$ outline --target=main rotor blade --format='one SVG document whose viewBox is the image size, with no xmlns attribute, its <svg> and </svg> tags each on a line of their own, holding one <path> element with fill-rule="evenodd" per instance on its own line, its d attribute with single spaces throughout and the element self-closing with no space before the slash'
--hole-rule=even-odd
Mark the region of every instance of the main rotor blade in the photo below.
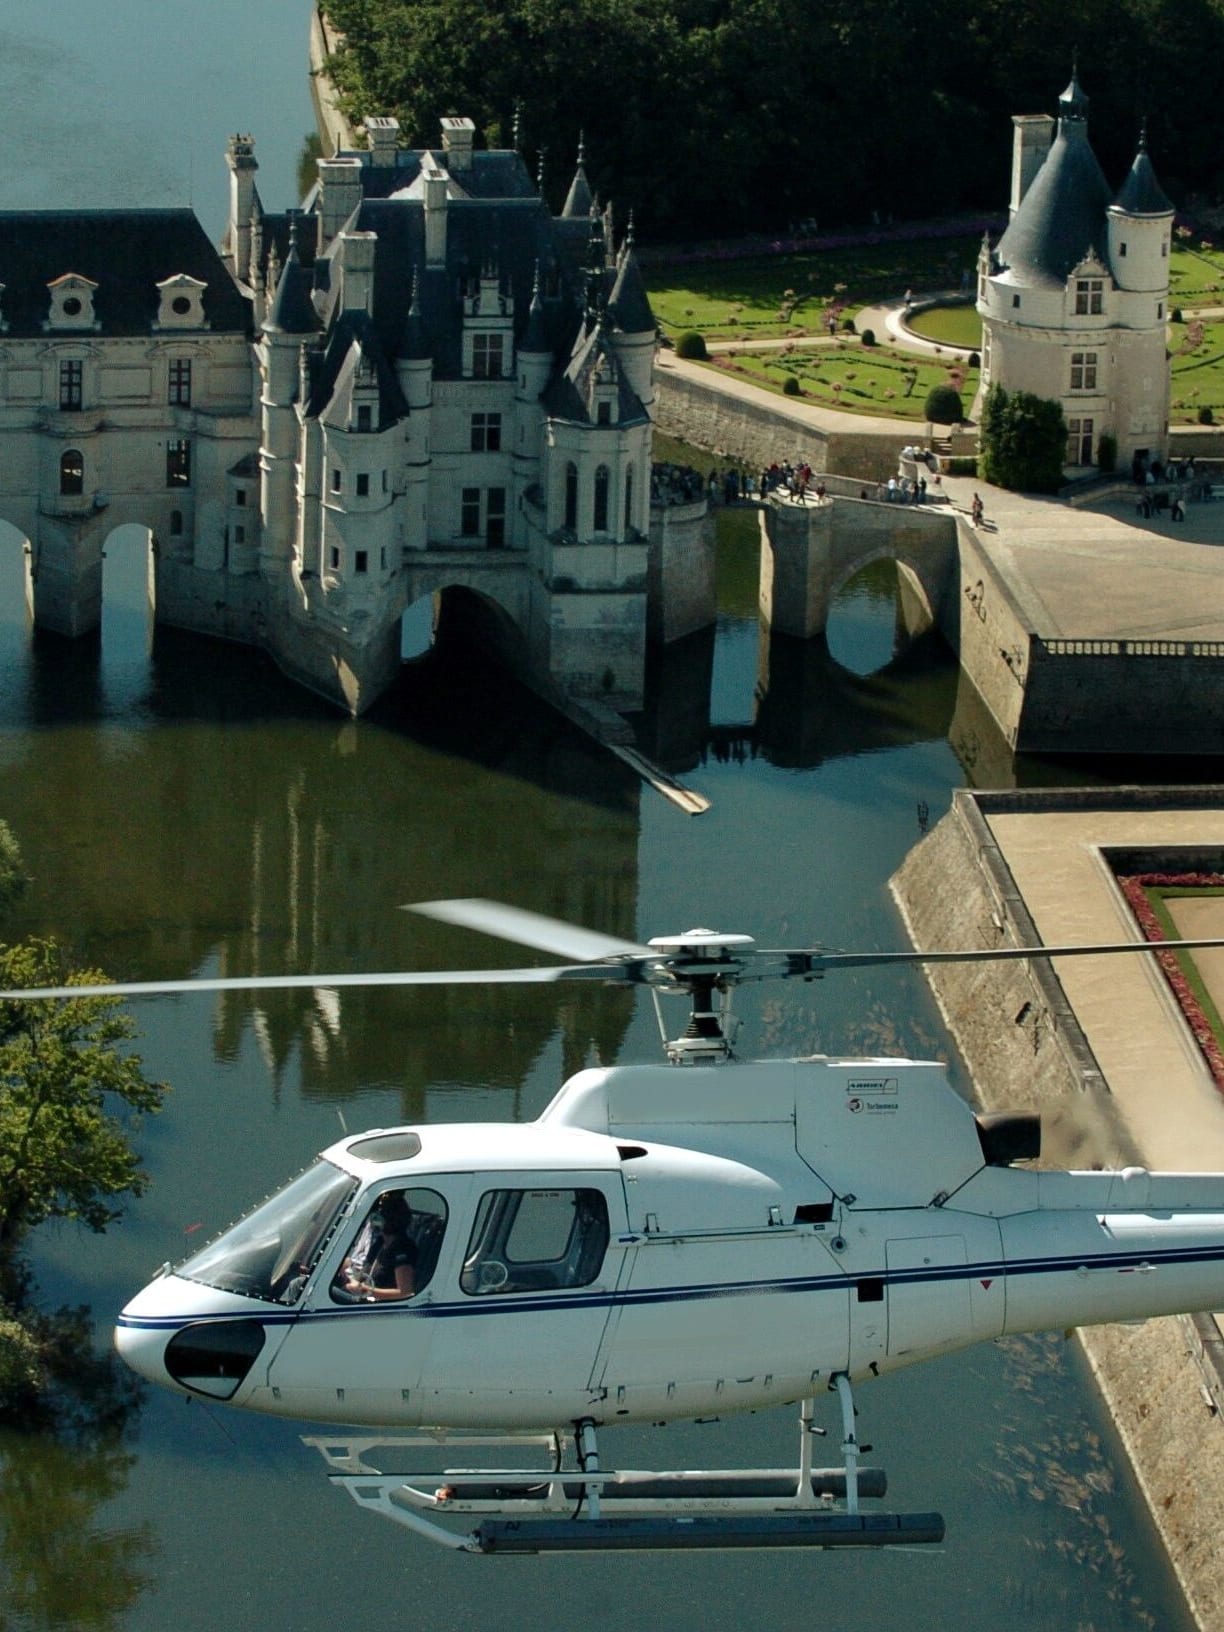
<svg viewBox="0 0 1224 1632">
<path fill-rule="evenodd" d="M 634 972 L 621 965 L 585 964 L 573 967 L 566 966 L 452 971 L 410 971 L 234 977 L 212 977 L 163 981 L 123 982 L 0 990 L 0 1002 L 91 997 L 124 997 L 219 992 L 370 987 L 374 988 L 471 984 L 518 984 L 549 983 L 566 980 L 633 982 Z"/>
<path fill-rule="evenodd" d="M 486 899 L 465 898 L 405 904 L 404 909 L 439 921 L 478 930 L 484 933 L 568 958 L 583 961 L 619 956 L 657 959 L 658 953 L 649 947 L 610 936 L 540 914 Z"/>
<path fill-rule="evenodd" d="M 1150 955 L 1161 952 L 1224 947 L 1224 937 L 1160 941 L 1134 941 L 1085 945 L 1016 947 L 931 951 L 918 950 L 868 953 L 808 951 L 769 953 L 763 954 L 791 959 L 793 967 L 786 972 L 793 975 L 817 974 L 829 969 L 870 966 L 894 963 L 960 963 L 1027 960 L 1040 957 L 1053 958 L 1137 953 Z"/>
</svg>

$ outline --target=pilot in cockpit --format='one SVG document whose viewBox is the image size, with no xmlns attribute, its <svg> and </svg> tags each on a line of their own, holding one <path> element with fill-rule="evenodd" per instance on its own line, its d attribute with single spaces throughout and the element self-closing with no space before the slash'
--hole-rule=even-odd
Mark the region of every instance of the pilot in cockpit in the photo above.
<svg viewBox="0 0 1224 1632">
<path fill-rule="evenodd" d="M 410 1230 L 412 1212 L 403 1191 L 388 1191 L 380 1197 L 343 1263 L 336 1279 L 336 1288 L 361 1302 L 393 1301 L 410 1297 L 415 1293 L 418 1250 Z"/>
</svg>

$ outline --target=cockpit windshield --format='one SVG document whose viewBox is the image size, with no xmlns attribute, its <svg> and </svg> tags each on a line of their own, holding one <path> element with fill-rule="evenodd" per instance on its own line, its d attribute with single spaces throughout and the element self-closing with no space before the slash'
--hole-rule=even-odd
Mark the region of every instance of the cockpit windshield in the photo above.
<svg viewBox="0 0 1224 1632">
<path fill-rule="evenodd" d="M 314 1267 L 330 1239 L 343 1206 L 355 1193 L 358 1181 L 329 1162 L 321 1159 L 207 1246 L 176 1268 L 175 1274 L 215 1288 L 288 1305 L 297 1302 Z"/>
</svg>

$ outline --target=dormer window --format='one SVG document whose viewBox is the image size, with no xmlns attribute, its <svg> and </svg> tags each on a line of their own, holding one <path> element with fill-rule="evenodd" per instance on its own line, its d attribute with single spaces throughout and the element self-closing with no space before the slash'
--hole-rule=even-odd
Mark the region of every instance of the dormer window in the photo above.
<svg viewBox="0 0 1224 1632">
<path fill-rule="evenodd" d="M 203 296 L 207 284 L 183 274 L 178 274 L 158 283 L 159 308 L 154 327 L 158 330 L 175 330 L 199 329 L 208 327 L 203 308 Z"/>
<path fill-rule="evenodd" d="M 1075 315 L 1100 315 L 1103 310 L 1103 281 L 1099 279 L 1077 279 L 1075 287 Z"/>
<path fill-rule="evenodd" d="M 477 333 L 473 335 L 472 376 L 477 379 L 500 379 L 503 375 L 505 344 L 504 335 L 496 333 Z"/>
<path fill-rule="evenodd" d="M 368 404 L 361 404 L 356 406 L 356 431 L 361 432 L 369 432 L 372 428 L 372 406 Z"/>
<path fill-rule="evenodd" d="M 611 402 L 607 400 L 602 400 L 597 405 L 597 423 L 600 425 L 609 425 L 611 422 Z"/>
<path fill-rule="evenodd" d="M 48 284 L 50 299 L 50 309 L 47 328 L 94 332 L 100 327 L 94 312 L 94 297 L 98 284 L 76 273 L 69 273 Z"/>
</svg>

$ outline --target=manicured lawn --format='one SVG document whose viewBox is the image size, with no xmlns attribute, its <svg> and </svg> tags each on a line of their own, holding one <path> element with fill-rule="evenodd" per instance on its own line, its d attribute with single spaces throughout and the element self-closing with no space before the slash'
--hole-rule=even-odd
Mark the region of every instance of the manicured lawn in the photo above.
<svg viewBox="0 0 1224 1632">
<path fill-rule="evenodd" d="M 712 338 L 781 338 L 796 332 L 823 333 L 831 308 L 840 319 L 853 314 L 866 303 L 906 291 L 959 286 L 963 272 L 973 275 L 979 241 L 968 237 L 862 246 L 807 255 L 780 255 L 692 264 L 644 266 L 643 271 L 654 313 L 666 334 L 694 328 Z"/>
<path fill-rule="evenodd" d="M 1219 305 L 1224 306 L 1224 252 L 1212 246 L 1201 246 L 1175 236 L 1170 262 L 1170 288 L 1169 303 L 1171 309 Z"/>
<path fill-rule="evenodd" d="M 970 350 L 979 350 L 981 345 L 981 321 L 973 305 L 960 305 L 929 309 L 912 316 L 908 325 L 913 331 L 927 338 Z"/>
<path fill-rule="evenodd" d="M 737 352 L 722 353 L 710 366 L 733 373 L 780 394 L 788 374 L 798 378 L 801 395 L 796 400 L 852 411 L 925 421 L 925 398 L 933 385 L 950 383 L 950 368 L 936 360 L 930 362 L 883 347 L 866 348 L 856 341 L 831 349 L 808 351 L 797 349 L 788 354 Z M 967 414 L 977 388 L 977 370 L 963 369 L 962 400 Z"/>
<path fill-rule="evenodd" d="M 1172 353 L 1171 422 L 1177 424 L 1197 423 L 1199 408 L 1210 407 L 1216 422 L 1224 423 L 1224 323 L 1199 323 L 1192 319 L 1189 323 L 1169 325 L 1169 349 Z"/>
</svg>

